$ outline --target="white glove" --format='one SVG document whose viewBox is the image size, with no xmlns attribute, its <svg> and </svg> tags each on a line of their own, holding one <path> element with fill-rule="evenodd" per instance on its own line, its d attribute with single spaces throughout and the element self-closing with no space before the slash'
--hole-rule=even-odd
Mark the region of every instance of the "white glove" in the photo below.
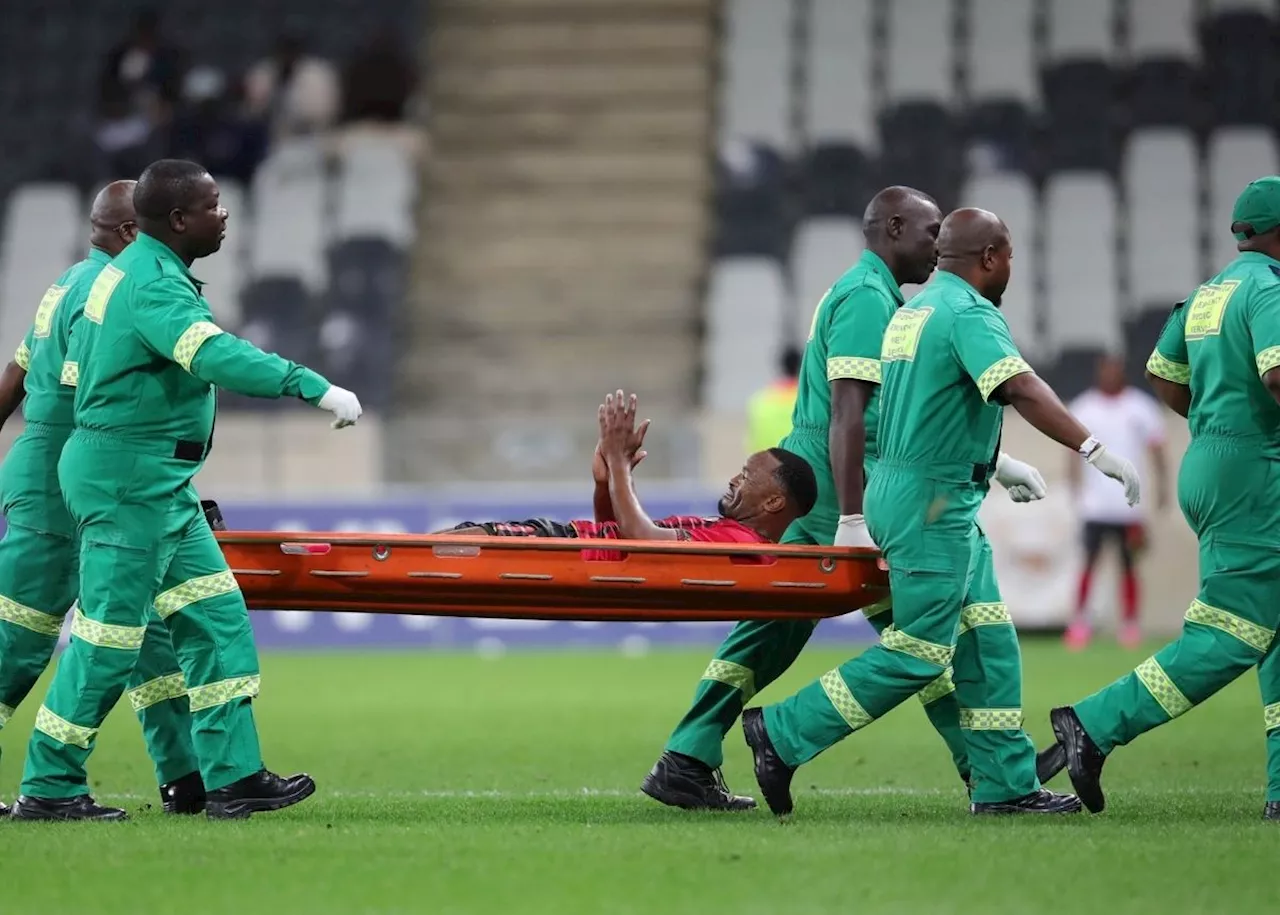
<svg viewBox="0 0 1280 915">
<path fill-rule="evenodd" d="M 1122 483 L 1128 505 L 1133 506 L 1140 502 L 1140 481 L 1134 465 L 1124 457 L 1110 453 L 1104 445 L 1099 444 L 1085 459 L 1091 464 L 1107 476 Z"/>
<path fill-rule="evenodd" d="M 338 429 L 355 424 L 356 420 L 362 415 L 362 408 L 355 394 L 333 384 L 318 403 L 319 407 L 334 414 L 336 418 L 331 428 Z"/>
<path fill-rule="evenodd" d="M 1022 503 L 1043 499 L 1048 491 L 1043 477 L 1035 467 L 1012 458 L 1004 452 L 999 452 L 994 475 L 995 480 L 1007 489 L 1012 501 Z"/>
<path fill-rule="evenodd" d="M 860 514 L 840 515 L 833 545 L 842 547 L 877 548 L 867 529 L 864 516 Z"/>
</svg>

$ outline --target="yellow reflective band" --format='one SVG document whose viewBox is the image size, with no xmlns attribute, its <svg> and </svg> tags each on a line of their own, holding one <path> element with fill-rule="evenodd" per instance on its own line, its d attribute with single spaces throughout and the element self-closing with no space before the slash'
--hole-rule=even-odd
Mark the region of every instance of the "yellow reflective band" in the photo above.
<svg viewBox="0 0 1280 915">
<path fill-rule="evenodd" d="M 1280 727 L 1280 703 L 1273 703 L 1264 706 L 1264 718 L 1265 730 L 1269 731 L 1274 729 Z"/>
<path fill-rule="evenodd" d="M 91 288 L 87 298 L 83 312 L 84 317 L 96 324 L 102 324 L 108 303 L 116 287 L 124 277 L 124 273 L 113 265 L 106 265 L 99 274 Z"/>
<path fill-rule="evenodd" d="M 978 379 L 977 386 L 984 401 L 988 400 L 996 388 L 1011 378 L 1024 373 L 1032 373 L 1033 369 L 1021 357 L 1005 357 L 987 368 Z"/>
<path fill-rule="evenodd" d="M 55 714 L 46 707 L 42 705 L 37 714 L 35 725 L 36 730 L 61 743 L 80 747 L 89 750 L 99 729 L 79 726 L 67 721 Z"/>
<path fill-rule="evenodd" d="M 853 732 L 865 726 L 874 720 L 855 698 L 837 669 L 821 675 L 820 683 L 827 697 L 835 709 Z"/>
<path fill-rule="evenodd" d="M 880 614 L 892 609 L 892 598 L 889 597 L 863 608 L 862 611 L 864 618 L 869 618 Z"/>
<path fill-rule="evenodd" d="M 1135 672 L 1137 676 L 1155 700 L 1172 719 L 1178 717 L 1186 712 L 1192 707 L 1192 703 L 1187 699 L 1159 664 L 1153 657 L 1148 659 L 1138 666 Z"/>
<path fill-rule="evenodd" d="M 70 287 L 53 285 L 46 292 L 39 303 L 33 323 L 32 333 L 34 339 L 41 339 L 48 338 L 51 334 L 53 316 L 56 309 Z"/>
<path fill-rule="evenodd" d="M 980 626 L 1007 624 L 1012 624 L 1012 618 L 1004 602 L 973 603 L 962 608 L 959 632 L 963 633 Z"/>
<path fill-rule="evenodd" d="M 239 698 L 253 698 L 259 695 L 260 679 L 258 675 L 229 679 L 202 686 L 188 688 L 187 693 L 190 703 L 190 712 L 195 712 L 221 705 Z"/>
<path fill-rule="evenodd" d="M 1021 728 L 1024 720 L 1022 709 L 969 709 L 961 708 L 959 714 L 960 728 L 967 730 L 1015 730 Z"/>
<path fill-rule="evenodd" d="M 74 361 L 65 361 L 62 366 L 59 380 L 60 384 L 73 387 L 78 386 L 78 363 Z"/>
<path fill-rule="evenodd" d="M 130 689 L 126 692 L 135 713 L 163 701 L 181 698 L 187 694 L 185 681 L 181 672 L 157 678 Z"/>
<path fill-rule="evenodd" d="M 713 659 L 709 664 L 701 679 L 711 680 L 723 683 L 742 692 L 744 702 L 750 699 L 755 694 L 754 685 L 754 674 L 752 670 L 736 663 L 719 659 Z"/>
<path fill-rule="evenodd" d="M 19 626 L 42 635 L 56 638 L 60 634 L 64 617 L 38 611 L 20 604 L 6 597 L 0 596 L 0 620 Z"/>
<path fill-rule="evenodd" d="M 173 351 L 173 361 L 189 372 L 193 360 L 203 343 L 213 337 L 223 333 L 223 330 L 213 323 L 201 321 L 193 324 L 185 330 L 177 342 Z"/>
<path fill-rule="evenodd" d="M 26 372 L 29 368 L 31 355 L 30 350 L 24 341 L 19 346 L 15 353 L 13 362 Z"/>
<path fill-rule="evenodd" d="M 918 639 L 891 626 L 881 634 L 881 643 L 887 649 L 904 653 L 945 668 L 950 665 L 954 652 L 954 648 Z"/>
<path fill-rule="evenodd" d="M 238 590 L 238 584 L 233 574 L 229 570 L 189 580 L 157 596 L 154 606 L 161 619 L 165 619 L 192 603 Z"/>
<path fill-rule="evenodd" d="M 1219 629 L 1261 652 L 1265 652 L 1275 637 L 1275 631 L 1249 621 L 1229 612 L 1208 605 L 1198 600 L 1193 601 L 1185 616 L 1187 621 Z"/>
<path fill-rule="evenodd" d="M 949 669 L 929 684 L 917 694 L 921 703 L 927 705 L 955 691 L 955 686 L 952 676 L 952 670 Z"/>
<path fill-rule="evenodd" d="M 0 728 L 3 728 L 11 718 L 15 711 L 16 708 L 0 703 Z"/>
<path fill-rule="evenodd" d="M 1261 376 L 1280 365 L 1280 346 L 1273 346 L 1264 350 L 1256 356 L 1256 362 L 1258 373 Z"/>
<path fill-rule="evenodd" d="M 1177 384 L 1188 385 L 1190 380 L 1191 371 L 1188 365 L 1175 362 L 1162 355 L 1159 351 L 1155 349 L 1150 356 L 1146 364 L 1146 370 L 1152 375 Z"/>
<path fill-rule="evenodd" d="M 72 621 L 71 634 L 83 641 L 98 647 L 126 650 L 137 650 L 141 647 L 146 631 L 146 626 L 132 627 L 102 623 L 88 618 L 78 606 Z"/>
<path fill-rule="evenodd" d="M 881 364 L 879 359 L 875 359 L 859 357 L 833 357 L 828 359 L 826 364 L 828 381 L 840 379 L 855 379 L 879 384 L 881 380 Z"/>
</svg>

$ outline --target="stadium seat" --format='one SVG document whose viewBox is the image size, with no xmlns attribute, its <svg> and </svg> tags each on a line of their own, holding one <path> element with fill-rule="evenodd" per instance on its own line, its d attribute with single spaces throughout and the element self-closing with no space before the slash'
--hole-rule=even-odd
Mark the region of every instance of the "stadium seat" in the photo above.
<svg viewBox="0 0 1280 915">
<path fill-rule="evenodd" d="M 1198 72 L 1186 59 L 1174 57 L 1150 57 L 1136 64 L 1130 74 L 1128 107 L 1131 127 L 1182 126 L 1198 129 L 1204 120 Z"/>
<path fill-rule="evenodd" d="M 702 403 L 711 410 L 741 413 L 752 393 L 773 380 L 774 368 L 784 321 L 785 293 L 782 271 L 777 261 L 767 258 L 728 258 L 712 264 L 706 307 L 706 328 Z"/>
<path fill-rule="evenodd" d="M 1235 199 L 1249 182 L 1259 177 L 1276 174 L 1280 169 L 1275 138 L 1267 128 L 1218 128 L 1209 138 L 1207 152 L 1209 186 L 1208 217 L 1203 228 L 1208 234 L 1211 256 L 1204 272 L 1205 277 L 1215 274 L 1237 254 L 1236 241 L 1230 232 L 1231 214 Z"/>
<path fill-rule="evenodd" d="M 256 173 L 253 180 L 253 196 L 256 215 L 250 261 L 250 274 L 256 280 L 282 277 L 299 279 L 313 294 L 322 290 L 327 282 L 323 255 L 327 244 L 326 232 L 330 222 L 327 215 L 324 175 L 302 156 L 293 161 L 272 156 Z"/>
<path fill-rule="evenodd" d="M 1131 58 L 1139 62 L 1148 58 L 1179 58 L 1192 62 L 1199 54 L 1195 32 L 1196 0 L 1128 0 L 1129 17 L 1128 44 Z"/>
<path fill-rule="evenodd" d="M 44 293 L 67 268 L 87 254 L 88 230 L 84 201 L 72 186 L 63 184 L 33 183 L 22 185 L 12 194 L 5 208 L 3 226 L 0 232 L 0 348 L 0 358 L 7 361 L 25 336 Z"/>
<path fill-rule="evenodd" d="M 1121 335 L 1121 315 L 1118 303 L 1116 240 L 1117 200 L 1111 178 L 1097 173 L 1071 173 L 1052 176 L 1046 186 L 1044 203 L 1045 249 L 1045 305 L 1049 334 L 1048 344 L 1057 352 L 1070 349 L 1113 350 L 1119 347 Z"/>
<path fill-rule="evenodd" d="M 850 145 L 830 143 L 819 145 L 809 150 L 802 165 L 800 178 L 803 214 L 808 216 L 841 215 L 860 219 L 867 203 L 877 190 L 875 164 L 857 148 Z"/>
<path fill-rule="evenodd" d="M 329 273 L 331 284 L 327 298 L 329 310 L 360 313 L 375 321 L 385 323 L 392 318 L 396 306 L 404 298 L 407 275 L 407 259 L 403 251 L 385 239 L 369 237 L 346 240 L 334 246 L 329 253 Z"/>
<path fill-rule="evenodd" d="M 311 295 L 302 282 L 295 278 L 274 277 L 251 282 L 245 287 L 242 297 L 242 323 L 238 333 L 260 348 L 311 366 L 316 362 L 318 317 Z M 286 407 L 290 402 L 246 397 L 223 391 L 219 396 L 219 404 L 229 409 L 265 410 Z"/>
<path fill-rule="evenodd" d="M 962 206 L 975 206 L 987 209 L 1001 217 L 1009 228 L 1014 257 L 1010 280 L 1001 308 L 1016 344 L 1028 359 L 1034 362 L 1042 355 L 1043 347 L 1036 314 L 1036 277 L 1039 266 L 1036 255 L 1035 234 L 1037 224 L 1035 190 L 1030 180 L 1023 174 L 994 174 L 971 177 L 963 191 L 960 202 Z"/>
<path fill-rule="evenodd" d="M 963 158 L 957 129 L 949 112 L 937 103 L 913 102 L 881 111 L 880 120 L 883 150 L 881 184 L 905 184 L 927 192 L 937 200 L 944 213 L 952 209 L 957 195 Z"/>
<path fill-rule="evenodd" d="M 791 263 L 791 283 L 793 294 L 794 338 L 802 341 L 808 338 L 815 310 L 823 297 L 840 276 L 854 264 L 862 252 L 864 244 L 859 220 L 837 217 L 808 219 L 798 227 L 793 244 Z"/>
<path fill-rule="evenodd" d="M 1275 24 L 1268 14 L 1256 11 L 1232 9 L 1215 16 L 1204 23 L 1201 32 L 1202 51 L 1207 96 L 1214 123 L 1218 125 L 1271 125 L 1275 114 L 1277 77 Z"/>
<path fill-rule="evenodd" d="M 948 104 L 955 98 L 956 48 L 953 31 L 953 19 L 950 4 L 931 0 L 895 0 L 887 6 L 887 39 L 885 97 L 889 104 L 899 105 L 921 101 Z"/>
<path fill-rule="evenodd" d="M 254 236 L 252 214 L 248 208 L 243 187 L 234 180 L 215 176 L 219 187 L 221 204 L 228 210 L 227 236 L 220 251 L 195 263 L 192 272 L 205 283 L 203 291 L 216 323 L 229 330 L 239 328 L 242 318 L 240 299 L 244 278 L 246 241 Z"/>
<path fill-rule="evenodd" d="M 781 256 L 785 246 L 788 218 L 786 210 L 787 168 L 781 156 L 770 147 L 739 141 L 722 143 L 716 166 L 716 229 L 715 252 L 720 257 L 754 255 Z"/>
<path fill-rule="evenodd" d="M 1213 13 L 1248 10 L 1268 14 L 1274 12 L 1275 4 L 1274 0 L 1206 0 L 1207 7 Z"/>
<path fill-rule="evenodd" d="M 1047 0 L 1047 58 L 1053 64 L 1080 58 L 1110 60 L 1115 56 L 1116 38 L 1112 9 L 1112 0 Z"/>
<path fill-rule="evenodd" d="M 1039 87 L 1035 71 L 1035 46 L 1033 40 L 1034 0 L 970 0 L 967 55 L 968 93 L 973 103 L 980 105 L 989 100 L 1017 100 L 1028 106 L 1035 106 L 1039 99 Z"/>
<path fill-rule="evenodd" d="M 1043 72 L 1042 76 L 1048 119 L 1049 167 L 1051 171 L 1078 170 L 1110 171 L 1114 168 L 1116 143 L 1114 119 L 1115 78 L 1113 71 L 1101 57 L 1092 59 L 1080 59 L 1058 64 Z"/>
<path fill-rule="evenodd" d="M 1145 303 L 1143 307 L 1125 322 L 1125 352 L 1126 376 L 1131 384 L 1146 386 L 1145 369 L 1146 363 L 1157 342 L 1174 304 L 1181 300 L 1192 291 L 1188 289 L 1183 295 L 1171 300 Z"/>
<path fill-rule="evenodd" d="M 1173 129 L 1151 129 L 1137 132 L 1129 139 L 1122 168 L 1122 179 L 1128 212 L 1128 225 L 1125 264 L 1130 312 L 1151 301 L 1174 301 L 1183 296 L 1198 283 L 1200 279 L 1198 165 L 1198 156 L 1193 136 L 1186 131 Z"/>
<path fill-rule="evenodd" d="M 873 25 L 871 0 L 812 0 L 809 31 L 811 38 L 808 51 L 806 88 L 804 97 L 806 132 L 810 144 L 849 144 L 872 152 L 877 142 L 871 86 Z"/>
<path fill-rule="evenodd" d="M 344 146 L 338 174 L 335 222 L 336 237 L 340 239 L 367 236 L 387 238 L 400 246 L 410 245 L 415 233 L 416 178 L 412 162 L 402 148 L 394 144 L 372 140 Z"/>
<path fill-rule="evenodd" d="M 1036 167 L 1033 148 L 1033 130 L 1031 114 L 1021 101 L 1012 98 L 1003 100 L 993 99 L 975 104 L 968 109 L 965 127 L 968 167 L 975 172 L 1009 171 L 1032 172 Z"/>
<path fill-rule="evenodd" d="M 792 69 L 791 4 L 777 0 L 729 0 L 725 5 L 723 24 L 721 97 L 719 108 L 721 116 L 720 132 L 722 138 L 743 138 L 757 141 L 779 148 L 785 147 L 789 139 L 790 103 L 789 99 L 790 75 Z"/>
</svg>

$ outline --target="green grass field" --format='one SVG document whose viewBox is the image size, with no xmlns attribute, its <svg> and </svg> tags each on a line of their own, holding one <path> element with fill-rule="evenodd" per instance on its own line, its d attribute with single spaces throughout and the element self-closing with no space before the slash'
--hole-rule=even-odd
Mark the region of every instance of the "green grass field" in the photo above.
<svg viewBox="0 0 1280 915">
<path fill-rule="evenodd" d="M 151 774 L 132 715 L 117 709 L 104 730 L 90 770 L 99 797 L 127 805 L 134 819 L 125 824 L 0 824 L 0 912 L 353 913 L 963 913 L 1249 913 L 1275 910 L 1272 869 L 1280 848 L 1280 827 L 1260 822 L 1265 776 L 1260 701 L 1252 674 L 1182 720 L 1117 753 L 1107 769 L 1108 811 L 1048 821 L 973 819 L 944 749 L 913 702 L 819 758 L 797 777 L 797 812 L 783 825 L 763 810 L 741 815 L 696 815 L 661 807 L 636 791 L 706 663 L 706 650 L 624 657 L 614 654 L 529 652 L 488 660 L 469 655 L 391 653 L 267 655 L 258 714 L 267 762 L 281 772 L 308 770 L 320 784 L 316 796 L 291 810 L 232 824 L 161 817 Z M 1046 741 L 1048 708 L 1098 687 L 1146 656 L 1103 646 L 1081 657 L 1033 640 L 1026 645 L 1028 724 L 1038 743 Z M 37 702 L 32 700 L 5 729 L 0 788 L 12 795 Z M 780 698 L 843 659 L 839 651 L 814 650 L 764 698 Z M 757 793 L 739 729 L 728 739 L 726 776 L 737 791 Z"/>
</svg>

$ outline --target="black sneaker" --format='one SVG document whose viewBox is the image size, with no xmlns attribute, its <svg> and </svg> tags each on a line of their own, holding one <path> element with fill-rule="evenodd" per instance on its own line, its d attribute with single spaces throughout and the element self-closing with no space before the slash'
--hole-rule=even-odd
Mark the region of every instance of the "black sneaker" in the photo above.
<svg viewBox="0 0 1280 915">
<path fill-rule="evenodd" d="M 1065 814 L 1078 813 L 1082 806 L 1080 799 L 1074 795 L 1060 794 L 1042 788 L 1025 796 L 1002 802 L 975 802 L 971 804 L 971 813 L 978 815 L 1017 814 Z"/>
<path fill-rule="evenodd" d="M 169 783 L 160 786 L 160 794 L 164 813 L 172 815 L 193 815 L 205 811 L 206 794 L 199 771 L 188 775 Z"/>
<path fill-rule="evenodd" d="M 1073 786 L 1084 806 L 1093 813 L 1100 813 L 1105 807 L 1105 800 L 1100 783 L 1101 773 L 1106 758 L 1086 732 L 1073 709 L 1069 707 L 1061 707 L 1051 710 L 1050 719 L 1053 730 L 1064 750 L 1066 768 Z"/>
<path fill-rule="evenodd" d="M 1263 819 L 1269 821 L 1280 821 L 1280 802 L 1274 801 L 1270 801 L 1265 804 L 1263 816 Z"/>
<path fill-rule="evenodd" d="M 1042 785 L 1046 783 L 1062 771 L 1066 764 L 1066 755 L 1061 743 L 1056 742 L 1038 753 L 1036 759 L 1036 767 L 1037 777 Z"/>
<path fill-rule="evenodd" d="M 793 811 L 793 802 L 790 792 L 790 785 L 796 770 L 785 764 L 777 754 L 765 727 L 762 708 L 745 709 L 742 715 L 742 725 L 746 742 L 753 752 L 755 776 L 770 810 L 779 817 L 787 816 Z"/>
<path fill-rule="evenodd" d="M 50 799 L 23 795 L 19 797 L 11 809 L 10 818 L 17 820 L 42 821 L 69 821 L 80 820 L 103 821 L 123 821 L 129 819 L 124 809 L 103 806 L 96 803 L 90 795 L 86 794 L 71 798 Z"/>
<path fill-rule="evenodd" d="M 687 810 L 716 810 L 739 811 L 755 809 L 757 805 L 753 798 L 731 794 L 719 769 L 713 769 L 701 761 L 683 754 L 665 751 L 641 785 L 641 792 L 664 804 Z"/>
<path fill-rule="evenodd" d="M 307 774 L 300 774 L 285 778 L 265 769 L 222 788 L 207 792 L 206 805 L 206 816 L 211 819 L 230 819 L 247 818 L 253 813 L 279 810 L 301 802 L 314 793 L 315 783 Z"/>
</svg>

